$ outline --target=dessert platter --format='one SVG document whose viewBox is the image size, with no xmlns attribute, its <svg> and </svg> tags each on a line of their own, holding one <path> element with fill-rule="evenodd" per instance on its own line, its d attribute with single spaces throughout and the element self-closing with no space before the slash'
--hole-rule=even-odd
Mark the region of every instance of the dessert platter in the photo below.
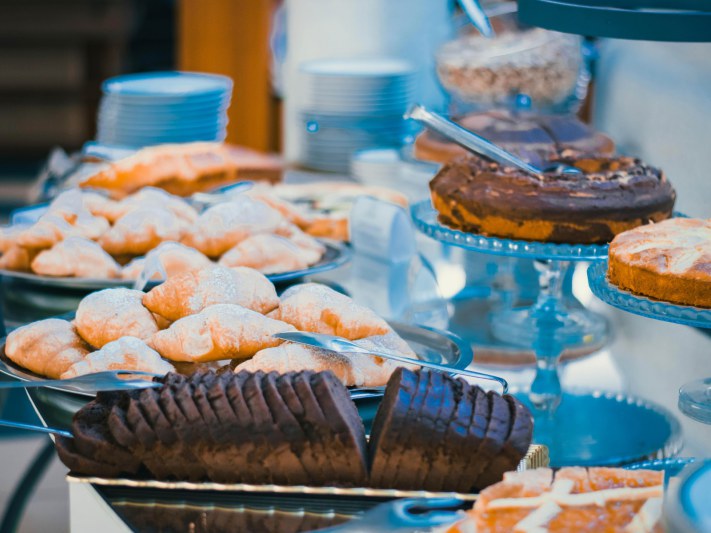
<svg viewBox="0 0 711 533">
<path fill-rule="evenodd" d="M 609 260 L 591 267 L 588 272 L 591 290 L 603 301 L 617 308 L 649 318 L 711 330 L 711 219 L 675 218 L 650 226 L 644 226 L 619 234 L 610 245 Z M 711 423 L 711 379 L 706 378 L 685 384 L 679 391 L 679 409 L 688 416 L 703 423 Z"/>
<path fill-rule="evenodd" d="M 514 168 L 471 156 L 456 158 L 444 165 L 431 183 L 432 201 L 413 205 L 411 210 L 416 227 L 425 234 L 442 242 L 478 252 L 535 259 L 539 274 L 540 290 L 538 300 L 530 309 L 505 311 L 495 316 L 499 335 L 532 342 L 538 361 L 536 376 L 528 393 L 528 400 L 534 408 L 537 441 L 549 445 L 553 465 L 615 464 L 623 458 L 627 459 L 642 439 L 650 455 L 674 453 L 679 445 L 678 423 L 664 410 L 641 404 L 634 398 L 624 399 L 655 420 L 654 428 L 641 437 L 620 438 L 611 450 L 601 436 L 612 431 L 607 424 L 590 424 L 583 429 L 570 419 L 585 412 L 584 420 L 595 420 L 593 413 L 610 412 L 614 409 L 599 392 L 563 394 L 558 374 L 559 356 L 566 347 L 593 341 L 608 334 L 605 321 L 594 322 L 593 316 L 571 312 L 562 305 L 561 280 L 571 261 L 602 261 L 608 256 L 608 241 L 621 232 L 654 221 L 662 221 L 672 216 L 676 193 L 662 171 L 630 157 L 585 154 L 565 148 L 552 155 L 549 162 L 578 169 L 571 173 L 548 172 L 535 176 Z M 593 444 L 583 450 L 572 443 L 586 442 L 581 434 L 578 440 L 573 434 L 583 431 Z M 623 419 L 618 419 L 620 435 L 628 434 Z M 567 411 L 567 419 L 558 410 L 559 406 Z"/>
</svg>

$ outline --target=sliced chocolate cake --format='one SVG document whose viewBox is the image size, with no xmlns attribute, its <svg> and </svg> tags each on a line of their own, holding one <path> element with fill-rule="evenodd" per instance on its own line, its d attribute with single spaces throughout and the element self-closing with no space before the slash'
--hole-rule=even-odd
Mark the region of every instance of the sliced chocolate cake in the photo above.
<svg viewBox="0 0 711 533">
<path fill-rule="evenodd" d="M 211 371 L 196 373 L 186 379 L 168 374 L 160 388 L 100 395 L 76 413 L 72 428 L 75 439 L 59 439 L 57 446 L 60 458 L 73 471 L 80 474 L 108 476 L 148 474 L 150 478 L 201 481 L 324 485 L 329 484 L 365 486 L 367 479 L 366 445 L 363 426 L 347 390 L 333 374 L 306 372 L 280 376 L 261 372 L 218 375 Z"/>
<path fill-rule="evenodd" d="M 529 411 L 514 398 L 484 391 L 461 380 L 456 380 L 442 373 L 425 370 L 411 371 L 399 368 L 393 375 L 386 389 L 385 397 L 376 415 L 371 436 L 370 449 L 371 459 L 371 486 L 409 490 L 449 491 L 468 492 L 499 480 L 505 471 L 515 469 L 530 446 L 532 425 Z"/>
<path fill-rule="evenodd" d="M 427 375 L 422 373 L 416 374 L 401 367 L 395 370 L 389 381 L 382 401 L 373 422 L 369 443 L 370 471 L 370 485 L 376 487 L 391 485 L 394 481 L 398 465 L 396 461 L 390 461 L 390 455 L 399 444 L 402 448 L 405 444 L 401 440 L 405 432 L 407 416 L 412 406 L 413 398 L 424 399 L 424 394 L 416 394 L 419 378 L 424 379 L 426 384 Z M 403 455 L 404 450 L 401 450 L 397 459 Z"/>
</svg>

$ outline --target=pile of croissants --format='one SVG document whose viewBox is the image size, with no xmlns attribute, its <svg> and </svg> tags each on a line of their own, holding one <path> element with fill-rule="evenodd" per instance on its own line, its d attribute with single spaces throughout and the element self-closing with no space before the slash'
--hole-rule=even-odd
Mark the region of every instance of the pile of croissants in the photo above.
<svg viewBox="0 0 711 533">
<path fill-rule="evenodd" d="M 89 294 L 80 302 L 73 321 L 54 318 L 35 322 L 12 331 L 6 340 L 5 353 L 15 363 L 37 374 L 52 378 L 68 378 L 83 374 L 107 370 L 138 370 L 162 375 L 177 370 L 188 374 L 204 366 L 253 371 L 270 371 L 331 370 L 346 386 L 382 386 L 398 365 L 377 356 L 339 354 L 282 341 L 272 336 L 278 332 L 304 331 L 337 335 L 354 341 L 365 348 L 416 357 L 409 345 L 395 333 L 388 323 L 369 309 L 325 285 L 308 283 L 291 286 L 279 298 L 274 286 L 262 273 L 247 267 L 228 267 L 214 265 L 173 276 L 146 293 L 126 288 L 111 288 Z"/>
<path fill-rule="evenodd" d="M 188 201 L 157 188 L 147 187 L 116 202 L 96 192 L 74 189 L 60 194 L 34 224 L 0 227 L 0 269 L 29 272 L 44 276 L 104 279 L 138 279 L 151 256 L 156 256 L 169 276 L 189 268 L 210 266 L 216 263 L 227 267 L 244 266 L 269 274 L 305 269 L 321 260 L 326 248 L 322 243 L 302 230 L 309 222 L 299 206 L 281 199 L 262 187 L 229 197 L 199 213 Z"/>
</svg>

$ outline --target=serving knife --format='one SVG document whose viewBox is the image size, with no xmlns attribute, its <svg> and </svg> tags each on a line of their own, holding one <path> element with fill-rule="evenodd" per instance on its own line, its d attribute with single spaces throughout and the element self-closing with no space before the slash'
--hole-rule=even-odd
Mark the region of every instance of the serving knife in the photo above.
<svg viewBox="0 0 711 533">
<path fill-rule="evenodd" d="M 418 359 L 411 358 L 387 352 L 368 349 L 362 347 L 344 338 L 324 334 L 304 332 L 285 332 L 272 335 L 276 338 L 338 353 L 373 355 L 407 364 L 417 365 L 452 374 L 458 374 L 474 378 L 495 381 L 501 385 L 505 394 L 508 390 L 508 382 L 501 377 L 475 371 L 454 368 L 450 366 Z"/>
</svg>

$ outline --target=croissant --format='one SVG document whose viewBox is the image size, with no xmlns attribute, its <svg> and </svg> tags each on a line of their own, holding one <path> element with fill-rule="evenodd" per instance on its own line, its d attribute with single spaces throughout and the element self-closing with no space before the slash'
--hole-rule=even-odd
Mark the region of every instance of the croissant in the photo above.
<svg viewBox="0 0 711 533">
<path fill-rule="evenodd" d="M 276 308 L 280 304 L 275 288 L 266 277 L 253 269 L 245 268 L 235 268 L 214 267 L 191 272 L 170 278 L 147 293 L 143 298 L 143 304 L 153 312 L 169 320 L 173 321 L 199 312 L 206 308 L 216 304 L 235 304 L 263 314 Z"/>
<path fill-rule="evenodd" d="M 92 293 L 82 299 L 77 309 L 75 321 L 77 330 L 81 337 L 95 348 L 99 348 L 124 336 L 133 336 L 145 340 L 150 339 L 159 329 L 155 319 L 151 312 L 141 303 L 144 293 L 140 291 L 122 288 L 113 288 Z"/>
<path fill-rule="evenodd" d="M 130 370 L 154 373 L 161 376 L 169 372 L 175 372 L 174 366 L 163 360 L 158 353 L 147 345 L 143 340 L 130 336 L 125 336 L 115 341 L 109 342 L 99 350 L 92 353 L 71 365 L 66 371 L 61 374 L 62 379 L 72 378 L 81 375 L 112 370 Z"/>
<path fill-rule="evenodd" d="M 200 313 L 182 318 L 175 322 L 167 329 L 155 334 L 150 343 L 164 358 L 175 361 L 200 362 L 250 357 L 262 349 L 279 345 L 282 341 L 271 336 L 274 334 L 294 330 L 294 326 L 268 318 L 256 312 L 237 305 L 227 304 L 218 304 L 207 308 Z"/>
<path fill-rule="evenodd" d="M 144 188 L 118 202 L 113 202 L 105 206 L 101 214 L 113 223 L 130 212 L 138 209 L 147 208 L 161 208 L 170 211 L 180 218 L 192 224 L 198 217 L 198 212 L 183 199 L 158 188 L 150 187 L 144 187 Z"/>
<path fill-rule="evenodd" d="M 110 230 L 102 236 L 99 242 L 106 251 L 115 256 L 126 255 L 142 255 L 155 248 L 164 241 L 179 241 L 187 226 L 187 222 L 166 209 L 156 208 L 141 208 L 129 212 L 118 220 Z"/>
<path fill-rule="evenodd" d="M 70 367 L 75 363 L 81 361 L 89 352 L 89 347 L 78 334 L 74 326 L 69 321 L 58 319 L 46 319 L 23 326 L 11 332 L 6 339 L 5 352 L 8 358 L 17 364 L 33 372 L 53 379 L 58 378 Z"/>
<path fill-rule="evenodd" d="M 173 241 L 167 241 L 162 243 L 156 248 L 152 250 L 144 257 L 136 258 L 123 268 L 122 274 L 122 278 L 127 279 L 137 279 L 143 271 L 147 261 L 151 260 L 155 257 L 161 264 L 168 278 L 185 273 L 212 267 L 215 264 L 203 254 L 195 249 Z M 157 272 L 150 279 L 162 279 L 161 273 Z"/>
<path fill-rule="evenodd" d="M 89 207 L 103 206 L 111 201 L 96 193 L 84 193 L 78 189 L 70 189 L 59 194 L 48 206 L 47 213 L 61 217 L 76 228 L 79 235 L 94 240 L 98 239 L 111 226 L 105 217 L 95 215 Z"/>
<path fill-rule="evenodd" d="M 197 249 L 209 257 L 217 258 L 241 241 L 256 233 L 270 233 L 274 231 L 284 218 L 278 212 L 265 204 L 251 199 L 245 196 L 238 196 L 234 200 L 216 205 L 209 208 L 201 214 L 182 239 L 182 243 Z"/>
<path fill-rule="evenodd" d="M 15 244 L 12 246 L 0 256 L 0 269 L 15 271 L 30 272 L 31 270 L 31 264 L 35 257 L 42 250 L 31 248 L 26 248 Z"/>
<path fill-rule="evenodd" d="M 276 229 L 276 234 L 286 238 L 304 252 L 305 256 L 310 265 L 319 261 L 326 251 L 326 247 L 318 240 L 302 231 L 299 227 L 290 223 L 283 223 Z"/>
<path fill-rule="evenodd" d="M 245 193 L 256 200 L 262 201 L 280 213 L 286 220 L 302 229 L 308 227 L 311 222 L 311 217 L 309 213 L 298 205 L 281 198 L 271 192 L 271 186 L 258 184 Z"/>
<path fill-rule="evenodd" d="M 68 222 L 61 215 L 50 213 L 41 216 L 36 223 L 20 232 L 17 236 L 16 243 L 22 247 L 29 248 L 43 249 L 48 248 L 70 236 L 82 236 L 80 230 Z"/>
<path fill-rule="evenodd" d="M 81 277 L 98 279 L 115 278 L 120 275 L 120 267 L 116 261 L 94 241 L 78 237 L 70 237 L 54 245 L 51 249 L 40 252 L 31 263 L 31 267 L 34 272 L 41 275 L 65 277 Z"/>
<path fill-rule="evenodd" d="M 5 253 L 11 249 L 16 245 L 16 239 L 20 232 L 27 228 L 25 227 L 27 226 L 17 225 L 12 226 L 0 227 L 0 254 Z"/>
<path fill-rule="evenodd" d="M 220 265 L 231 267 L 239 266 L 252 268 L 266 274 L 300 270 L 307 268 L 311 264 L 317 262 L 319 257 L 314 260 L 316 254 L 303 250 L 285 238 L 270 234 L 258 234 L 246 238 L 223 255 L 219 261 Z"/>
<path fill-rule="evenodd" d="M 343 354 L 319 349 L 293 343 L 285 342 L 279 346 L 261 350 L 250 359 L 241 363 L 235 368 L 235 372 L 244 371 L 257 371 L 286 373 L 294 371 L 309 370 L 317 372 L 331 370 L 345 386 L 372 387 L 384 386 L 397 367 L 403 366 L 414 370 L 418 365 L 409 365 L 367 354 Z M 354 342 L 367 349 L 412 357 L 417 357 L 408 344 L 392 331 L 386 335 L 362 339 Z"/>
<path fill-rule="evenodd" d="M 369 308 L 356 304 L 352 299 L 324 285 L 313 283 L 294 285 L 285 291 L 280 300 L 279 308 L 268 315 L 293 325 L 299 330 L 340 336 L 352 340 L 391 333 L 391 327 L 381 318 Z"/>
<path fill-rule="evenodd" d="M 283 166 L 277 159 L 252 150 L 214 142 L 196 142 L 192 143 L 168 144 L 144 148 L 128 157 L 110 164 L 93 175 L 84 178 L 81 187 L 96 187 L 109 190 L 118 198 L 148 185 L 153 185 L 182 196 L 186 196 L 198 191 L 207 190 L 236 181 L 266 179 L 274 182 L 280 178 Z"/>
</svg>

